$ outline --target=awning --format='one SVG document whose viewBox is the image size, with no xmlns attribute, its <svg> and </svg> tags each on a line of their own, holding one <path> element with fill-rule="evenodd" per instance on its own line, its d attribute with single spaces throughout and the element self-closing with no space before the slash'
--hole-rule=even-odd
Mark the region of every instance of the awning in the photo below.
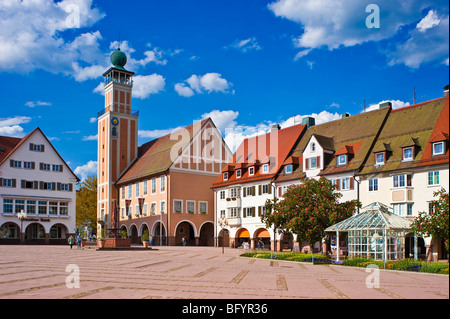
<svg viewBox="0 0 450 319">
<path fill-rule="evenodd" d="M 270 238 L 270 234 L 268 230 L 264 229 L 260 231 L 256 237 L 259 238 Z"/>
<path fill-rule="evenodd" d="M 250 238 L 250 234 L 248 230 L 247 229 L 243 229 L 239 234 L 239 236 L 237 237 L 242 238 Z"/>
</svg>

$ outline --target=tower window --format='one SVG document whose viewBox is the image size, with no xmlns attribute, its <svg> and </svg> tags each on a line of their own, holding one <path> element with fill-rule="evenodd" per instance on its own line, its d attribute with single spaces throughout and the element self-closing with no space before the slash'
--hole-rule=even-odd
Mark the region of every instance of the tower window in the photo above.
<svg viewBox="0 0 450 319">
<path fill-rule="evenodd" d="M 117 129 L 118 128 L 114 127 L 112 129 L 112 135 L 113 137 L 117 137 Z"/>
</svg>

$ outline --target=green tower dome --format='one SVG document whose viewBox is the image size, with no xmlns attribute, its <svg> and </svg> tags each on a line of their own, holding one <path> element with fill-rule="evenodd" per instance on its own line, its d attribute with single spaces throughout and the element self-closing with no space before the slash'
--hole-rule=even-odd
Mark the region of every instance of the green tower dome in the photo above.
<svg viewBox="0 0 450 319">
<path fill-rule="evenodd" d="M 111 58 L 110 58 L 112 63 L 114 67 L 121 69 L 123 69 L 127 62 L 127 59 L 126 54 L 119 50 L 121 49 L 119 47 L 118 50 L 112 53 Z"/>
</svg>

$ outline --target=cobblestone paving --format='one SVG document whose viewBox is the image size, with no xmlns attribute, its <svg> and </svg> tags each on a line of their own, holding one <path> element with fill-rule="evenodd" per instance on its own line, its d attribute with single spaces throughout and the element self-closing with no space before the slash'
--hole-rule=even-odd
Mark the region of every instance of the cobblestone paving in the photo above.
<svg viewBox="0 0 450 319">
<path fill-rule="evenodd" d="M 74 299 L 82 298 L 125 299 L 157 298 L 184 299 L 273 299 L 288 298 L 397 299 L 449 299 L 449 276 L 440 275 L 380 270 L 380 286 L 372 289 L 367 288 L 366 281 L 369 275 L 364 269 L 331 265 L 319 265 L 238 257 L 244 251 L 236 249 L 225 249 L 224 255 L 221 248 L 205 247 L 158 247 L 154 250 L 140 251 L 98 251 L 94 248 L 79 249 L 75 247 L 71 250 L 68 246 L 0 246 L 0 298 L 5 299 L 51 298 Z M 75 283 L 73 268 L 66 271 L 67 265 L 75 265 L 79 271 L 79 287 L 68 288 Z"/>
</svg>

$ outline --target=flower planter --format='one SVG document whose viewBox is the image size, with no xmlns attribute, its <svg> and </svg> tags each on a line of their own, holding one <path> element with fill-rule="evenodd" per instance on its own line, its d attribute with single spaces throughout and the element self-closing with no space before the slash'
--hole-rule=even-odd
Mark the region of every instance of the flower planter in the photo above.
<svg viewBox="0 0 450 319">
<path fill-rule="evenodd" d="M 149 241 L 143 241 L 143 244 L 144 248 L 148 248 L 149 244 Z"/>
<path fill-rule="evenodd" d="M 105 245 L 105 241 L 101 240 L 99 240 L 98 239 L 97 244 L 99 248 L 103 248 Z"/>
</svg>

